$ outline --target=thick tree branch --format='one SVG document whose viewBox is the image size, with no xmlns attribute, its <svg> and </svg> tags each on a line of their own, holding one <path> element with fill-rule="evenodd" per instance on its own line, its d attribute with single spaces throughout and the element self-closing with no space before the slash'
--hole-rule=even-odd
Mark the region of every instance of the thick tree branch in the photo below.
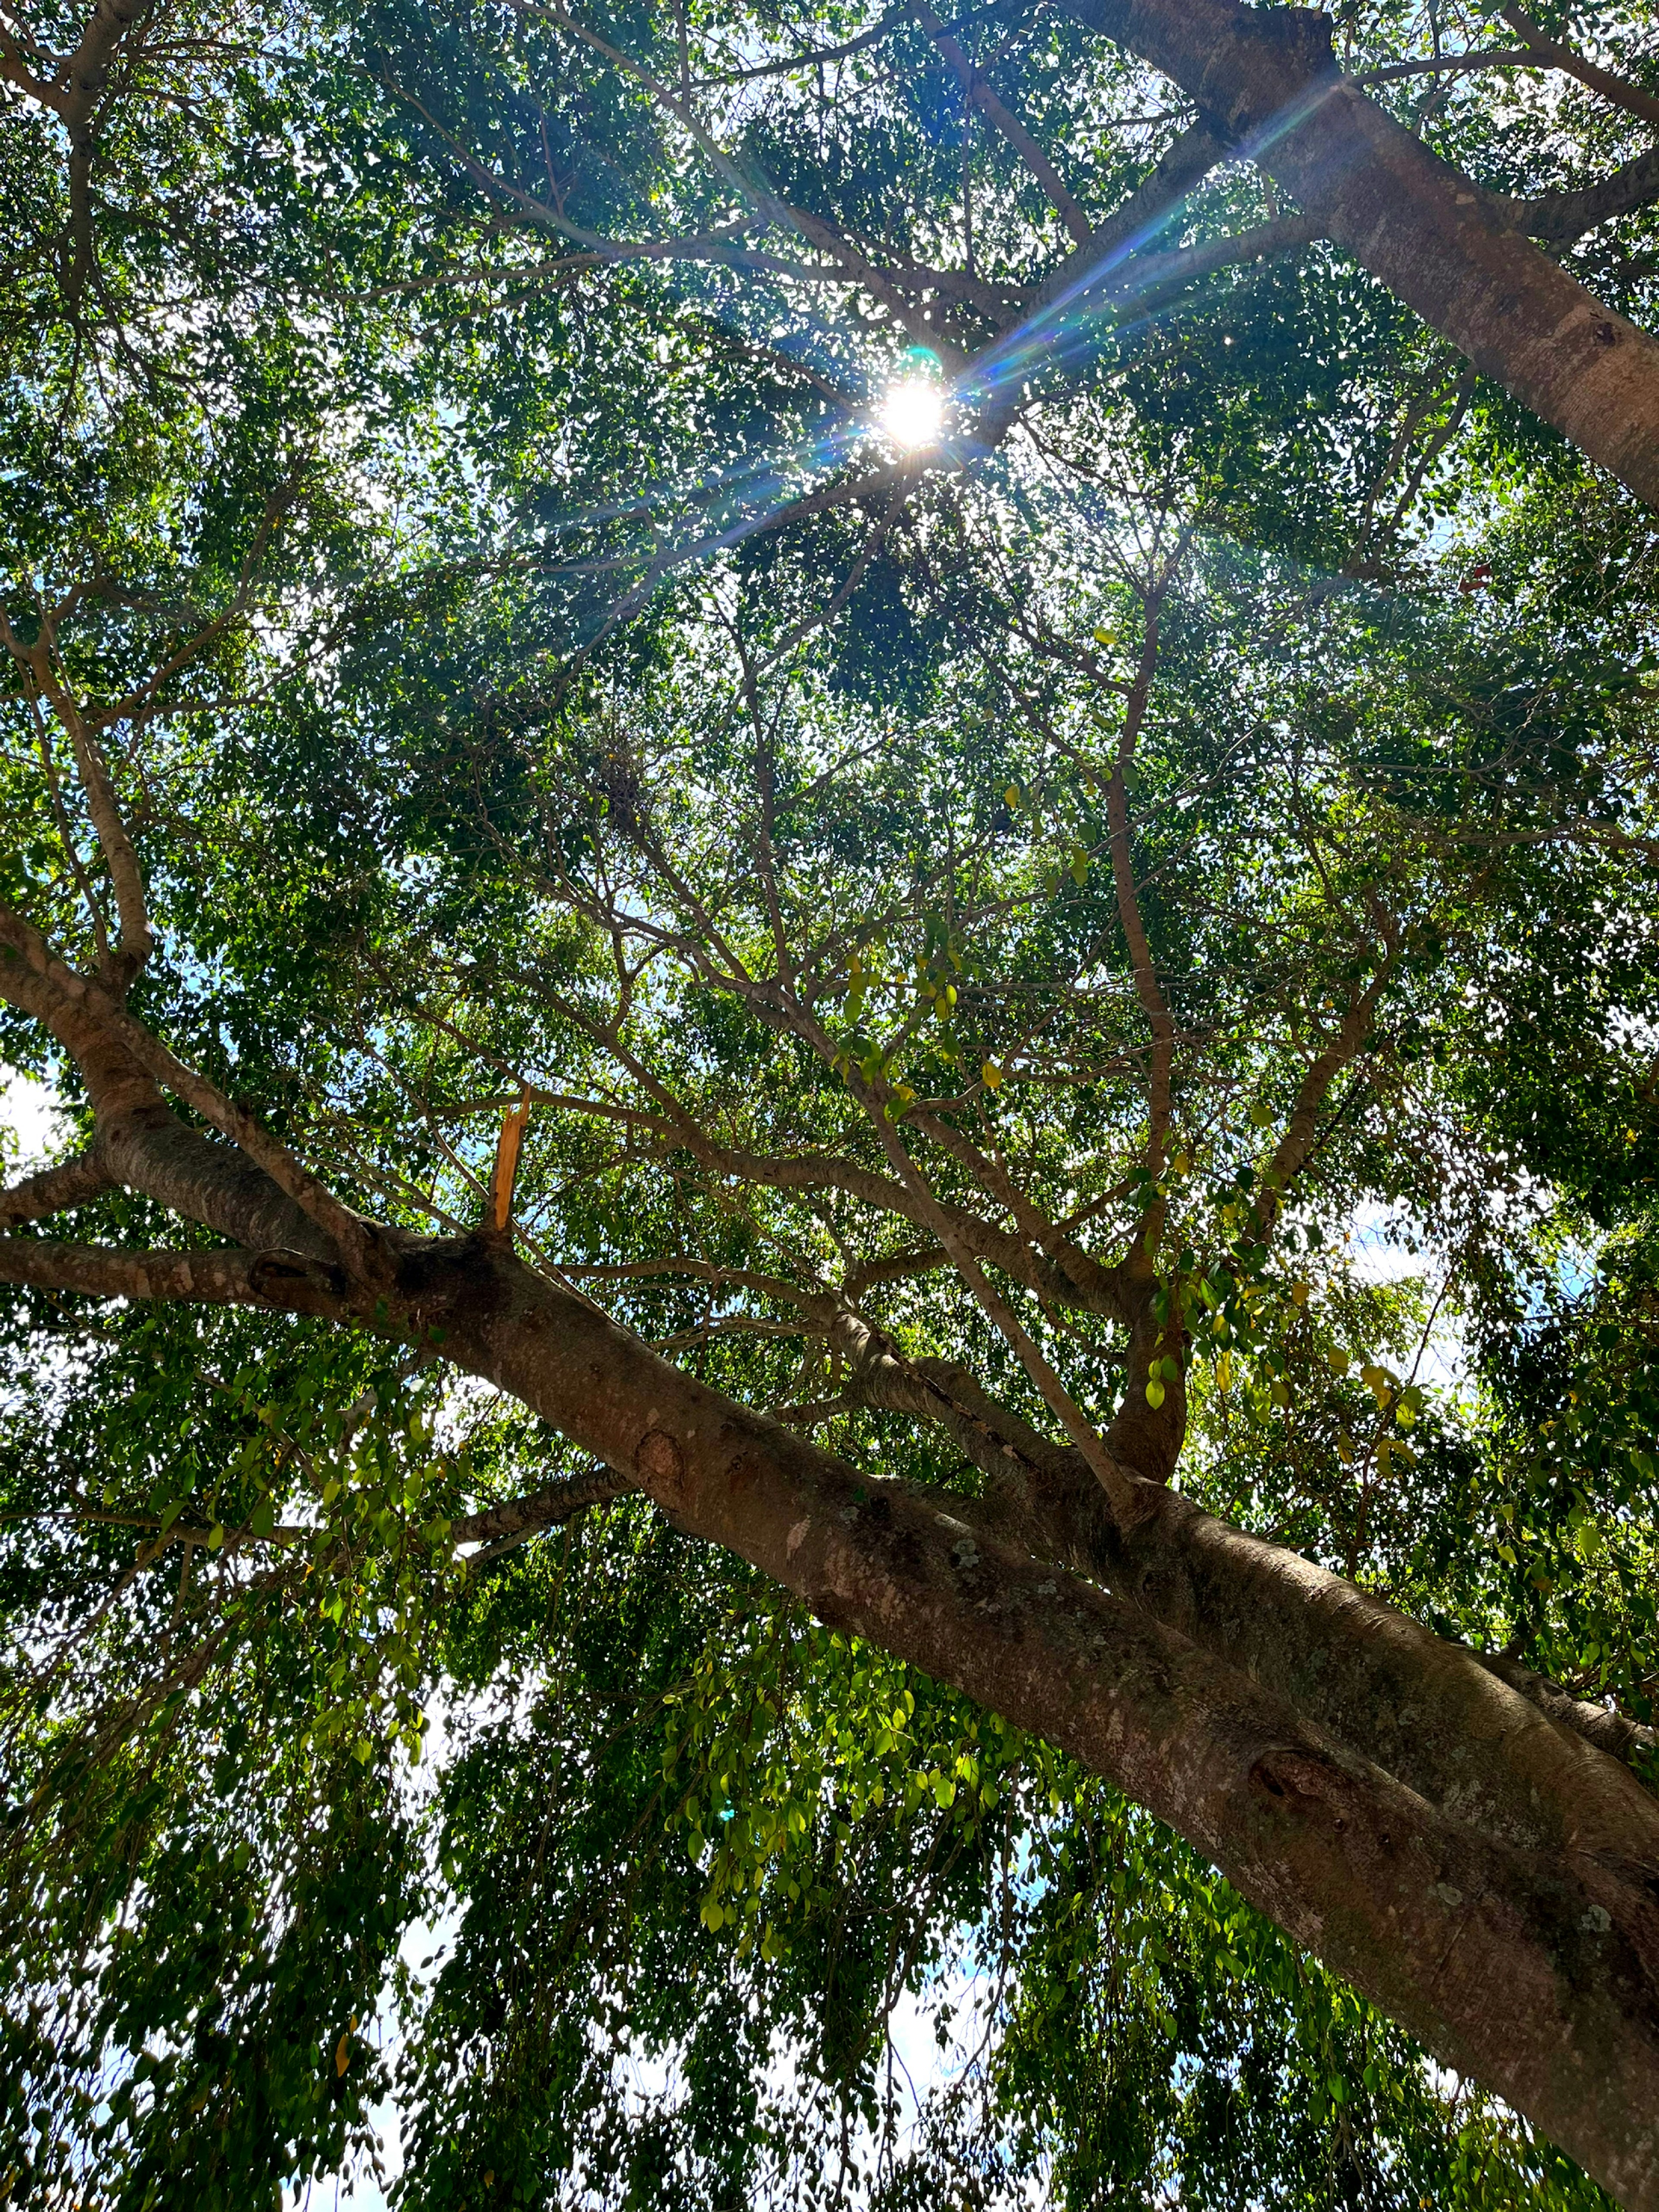
<svg viewBox="0 0 1659 2212">
<path fill-rule="evenodd" d="M 1609 1863 L 1659 1874 L 1659 1805 L 1601 1753 L 1622 1758 L 1653 1733 L 1570 1697 L 1529 1670 L 1449 1642 L 1328 1571 L 1206 1515 L 1178 1493 L 1143 1484 L 1146 1508 L 1126 1538 L 1103 1508 L 1097 1487 L 1079 1453 L 1045 1437 L 988 1395 L 967 1370 L 944 1360 L 907 1360 L 864 1322 L 846 1316 L 834 1335 L 851 1363 L 848 1394 L 859 1401 L 936 1422 L 994 1481 L 989 1504 L 1025 1547 L 1106 1582 L 1119 1595 L 1249 1674 L 1440 1808 L 1523 1849 L 1593 1851 Z M 1493 1676 L 1528 1701 L 1528 1712 L 1491 1691 Z"/>
<path fill-rule="evenodd" d="M 1659 150 L 1650 150 L 1638 156 L 1595 185 L 1581 190 L 1550 193 L 1530 199 L 1504 198 L 1495 203 L 1515 227 L 1534 239 L 1561 244 L 1571 243 L 1603 223 L 1648 207 L 1659 198 Z"/>
<path fill-rule="evenodd" d="M 1594 298 L 1558 264 L 1511 228 L 1487 195 L 1436 155 L 1337 71 L 1326 16 L 1304 9 L 1243 7 L 1235 0 L 1064 0 L 1068 14 L 1152 63 L 1181 87 L 1224 142 L 1259 161 L 1322 231 L 1458 347 L 1481 373 L 1500 383 L 1651 505 L 1659 505 L 1659 343 Z"/>
<path fill-rule="evenodd" d="M 784 1429 L 679 1375 L 600 1316 L 501 1259 L 492 1265 L 487 1295 L 465 1261 L 411 1255 L 403 1295 L 414 1323 L 447 1327 L 446 1352 L 515 1395 L 624 1476 L 633 1476 L 687 1529 L 726 1545 L 804 1597 L 823 1619 L 864 1634 L 1073 1751 L 1189 1836 L 1251 1898 L 1417 2033 L 1445 2062 L 1482 2075 L 1632 2204 L 1659 2203 L 1659 1921 L 1650 1893 L 1578 1844 L 1564 1858 L 1538 1858 L 1445 1817 L 1180 1634 L 1004 1547 L 971 1506 L 953 1498 L 944 1510 L 842 1467 Z M 1583 1755 L 1638 1792 L 1633 1778 L 1582 1744 Z M 1533 1710 L 1486 1676 L 1510 1717 Z"/>
<path fill-rule="evenodd" d="M 719 1143 L 692 1126 L 683 1126 L 675 1139 L 704 1169 L 734 1179 L 775 1189 L 838 1189 L 873 1209 L 931 1229 L 933 1220 L 917 1194 L 899 1181 L 833 1154 L 805 1154 L 781 1158 L 752 1153 Z M 947 1219 L 955 1239 L 975 1256 L 1055 1303 L 1120 1318 L 1123 1302 L 1115 1271 L 1097 1262 L 1066 1239 L 1064 1265 L 1047 1261 L 1024 1238 L 934 1194 L 932 1203 Z"/>
<path fill-rule="evenodd" d="M 368 1224 L 345 1207 L 252 1116 L 174 1056 L 99 986 L 59 961 L 38 931 L 9 908 L 0 905 L 0 994 L 43 1022 L 76 1060 L 88 1080 L 95 1110 L 116 1105 L 128 1115 L 147 1104 L 149 1086 L 162 1084 L 234 1144 L 256 1170 L 285 1194 L 359 1271 L 374 1265 Z M 108 1076 L 108 1090 L 100 1100 L 98 1079 Z"/>
<path fill-rule="evenodd" d="M 1616 1759 L 1627 1761 L 1637 1752 L 1659 1753 L 1659 1729 L 1636 1722 L 1625 1714 L 1576 1697 L 1549 1678 L 1500 1653 L 1474 1653 L 1475 1659 L 1560 1725 L 1570 1728 L 1598 1749 Z"/>
<path fill-rule="evenodd" d="M 861 1317 L 847 1311 L 836 1321 L 830 1340 L 849 1364 L 842 1407 L 865 1407 L 921 1418 L 944 1428 L 968 1461 L 992 1479 L 985 1503 L 1010 1538 L 1038 1557 L 1051 1558 L 1085 1575 L 1099 1578 L 1101 1561 L 1110 1555 L 1111 1514 L 1103 1493 L 1073 1446 L 1055 1443 L 986 1392 L 969 1370 L 955 1363 L 928 1358 L 909 1358 Z"/>
<path fill-rule="evenodd" d="M 1432 1805 L 1174 1627 L 1004 1546 L 988 1519 L 966 1500 L 937 1504 L 854 1472 L 666 1364 L 583 1301 L 536 1276 L 486 1240 L 443 1246 L 403 1239 L 393 1280 L 349 1294 L 362 1325 L 421 1341 L 520 1400 L 696 1534 L 726 1546 L 800 1595 L 824 1620 L 865 1635 L 1073 1753 L 1190 1838 L 1251 1899 L 1418 2035 L 1443 2062 L 1478 2075 L 1523 2110 L 1628 2204 L 1659 2205 L 1659 1861 L 1633 1858 L 1601 1815 L 1622 1784 L 1654 1815 L 1630 1774 L 1582 1743 L 1584 1818 L 1560 1851 L 1524 1850 Z M 1260 1580 L 1308 1578 L 1304 1649 L 1315 1694 L 1335 1635 L 1373 1668 L 1404 1753 L 1422 1729 L 1401 1685 L 1437 1686 L 1408 1648 L 1428 1633 L 1377 1607 L 1358 1637 L 1343 1611 L 1367 1601 L 1331 1577 L 1332 1602 L 1308 1563 L 1255 1547 Z M 1236 1606 L 1238 1584 L 1206 1594 L 1189 1557 L 1173 1573 L 1157 1516 L 1121 1563 L 1142 1601 L 1163 1572 L 1213 1634 L 1214 1595 Z M 1488 1673 L 1499 1749 L 1526 1715 L 1556 1749 L 1576 1742 Z M 260 1300 L 316 1310 L 315 1273 L 299 1266 Z M 1265 1605 L 1224 1627 L 1247 1655 L 1276 1637 Z M 1495 1741 L 1490 1727 L 1462 1735 L 1465 1814 L 1474 1744 L 1477 1793 Z M 208 1268 L 287 1265 L 283 1255 L 207 1255 Z M 197 1255 L 110 1255 L 155 1269 L 198 1265 Z M 1165 1511 L 1206 1519 L 1168 1492 Z"/>
<path fill-rule="evenodd" d="M 0 1281 L 100 1297 L 249 1305 L 341 1319 L 346 1316 L 344 1272 L 292 1251 L 255 1252 L 234 1249 L 123 1251 L 34 1238 L 0 1237 Z"/>
<path fill-rule="evenodd" d="M 0 46 L 0 72 L 33 100 L 55 112 L 73 137 L 86 133 L 107 82 L 110 68 L 121 46 L 144 24 L 153 0 L 99 0 L 74 52 L 50 67 L 49 76 L 27 69 L 17 43 L 8 37 Z"/>
</svg>

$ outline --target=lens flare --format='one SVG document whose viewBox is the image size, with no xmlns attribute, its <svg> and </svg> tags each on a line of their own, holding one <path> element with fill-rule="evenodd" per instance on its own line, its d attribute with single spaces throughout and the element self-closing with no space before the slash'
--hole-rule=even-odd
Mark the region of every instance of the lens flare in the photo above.
<svg viewBox="0 0 1659 2212">
<path fill-rule="evenodd" d="M 879 413 L 880 424 L 892 441 L 906 452 L 920 450 L 938 444 L 942 432 L 945 410 L 944 393 L 936 384 L 921 380 L 911 380 L 891 386 L 884 396 Z"/>
</svg>

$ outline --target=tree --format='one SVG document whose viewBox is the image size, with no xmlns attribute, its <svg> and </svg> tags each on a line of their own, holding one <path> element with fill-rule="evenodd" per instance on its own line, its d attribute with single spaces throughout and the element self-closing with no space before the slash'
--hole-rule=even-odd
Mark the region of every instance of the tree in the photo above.
<svg viewBox="0 0 1659 2212">
<path fill-rule="evenodd" d="M 24 243 L 9 330 L 5 1049 L 64 1100 L 73 1139 L 0 1196 L 12 1360 L 7 1425 L 8 2150 L 13 2192 L 248 2203 L 361 2147 L 383 2069 L 362 2033 L 389 1974 L 408 2015 L 409 2203 L 835 2193 L 987 2202 L 1042 2169 L 1070 2203 L 1139 2202 L 1164 2183 L 1207 2202 L 1598 2201 L 1534 2126 L 1625 2204 L 1659 2203 L 1659 1810 L 1655 1802 L 1653 559 L 1649 516 L 1497 387 L 1649 495 L 1648 347 L 1533 244 L 1643 219 L 1650 156 L 1579 186 L 1653 95 L 1508 10 L 1520 47 L 1445 59 L 1442 25 L 1354 20 L 1338 83 L 1322 17 L 1187 8 L 1124 15 L 465 16 L 119 15 L 8 34 Z M 984 2048 L 904 2150 L 885 2021 L 951 1958 L 986 1968 Z M 410 1917 L 449 1894 L 455 1956 L 424 1996 L 394 1957 Z M 1380 1206 L 1423 1260 L 1409 1282 L 1367 1282 L 1345 1240 Z M 908 449 L 872 428 L 865 398 L 895 371 L 940 413 Z M 1404 2031 L 1499 2099 L 1447 2115 Z M 456 1734 L 429 1809 L 408 1777 L 434 1711 Z M 1497 99 L 1486 87 L 1545 63 L 1595 98 Z M 681 2064 L 680 2096 L 629 2095 L 628 2051 Z M 1469 1370 L 1455 1390 L 1422 1365 L 1451 1314 Z"/>
</svg>

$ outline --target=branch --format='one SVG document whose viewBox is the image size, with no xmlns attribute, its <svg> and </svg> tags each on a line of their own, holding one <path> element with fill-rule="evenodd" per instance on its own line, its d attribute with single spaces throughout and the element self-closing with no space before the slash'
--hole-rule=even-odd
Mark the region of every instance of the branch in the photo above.
<svg viewBox="0 0 1659 2212">
<path fill-rule="evenodd" d="M 1503 21 L 1523 40 L 1529 52 L 1650 125 L 1659 125 L 1659 99 L 1624 79 L 1601 69 L 1550 37 L 1517 5 L 1507 4 L 1498 9 Z"/>
<path fill-rule="evenodd" d="M 1316 1144 L 1318 1113 L 1336 1077 L 1354 1060 L 1371 1036 L 1376 1004 L 1392 973 L 1396 953 L 1391 943 L 1370 985 L 1362 992 L 1354 992 L 1335 1036 L 1309 1066 L 1298 1088 L 1292 1111 L 1263 1180 L 1263 1189 L 1256 1206 L 1257 1218 L 1266 1231 L 1278 1212 L 1284 1191 L 1310 1158 Z"/>
<path fill-rule="evenodd" d="M 948 30 L 946 25 L 923 0 L 912 0 L 912 11 L 958 76 L 969 105 L 978 109 L 1004 136 L 1050 199 L 1073 239 L 1081 246 L 1091 233 L 1086 213 L 1067 191 L 1057 171 L 1020 121 L 1008 109 Z"/>
<path fill-rule="evenodd" d="M 1061 1747 L 1177 1828 L 1253 1902 L 1416 2034 L 1442 2063 L 1481 2075 L 1630 2203 L 1648 2203 L 1659 2179 L 1659 2020 L 1644 1868 L 1659 1862 L 1659 1811 L 1628 1771 L 1547 1720 L 1506 1685 L 1413 1625 L 1298 1559 L 1220 1530 L 1225 1547 L 1245 1546 L 1277 1607 L 1241 1602 L 1237 1577 L 1206 1591 L 1198 1569 L 1214 1554 L 1200 1544 L 1164 1594 L 1235 1641 L 1246 1662 L 1287 1662 L 1314 1697 L 1339 1671 L 1372 1698 L 1374 1726 L 1397 1740 L 1402 1759 L 1442 1757 L 1462 1817 L 1451 1817 L 1186 1634 L 1006 1544 L 973 1501 L 925 1497 L 853 1469 L 671 1366 L 582 1301 L 477 1241 L 400 1248 L 397 1273 L 364 1325 L 404 1341 L 443 1328 L 444 1357 L 513 1395 L 651 1498 L 686 1532 L 726 1547 L 800 1597 L 827 1625 L 863 1636 Z M 1523 1807 L 1547 1784 L 1547 1817 L 1571 1783 L 1571 1828 L 1559 1843 L 1510 1843 L 1483 1797 L 1493 1776 L 1513 1778 Z M 1125 1563 L 1138 1593 L 1168 1577 L 1167 1528 L 1191 1504 L 1164 1492 Z M 1471 1680 L 1491 1702 L 1468 1710 Z"/>
<path fill-rule="evenodd" d="M 1155 1180 L 1163 1171 L 1170 1115 L 1175 1026 L 1162 991 L 1144 925 L 1131 862 L 1126 781 L 1151 693 L 1158 651 L 1158 592 L 1146 596 L 1144 641 L 1128 698 L 1106 795 L 1113 873 L 1120 918 L 1130 957 L 1137 994 L 1152 1033 L 1152 1048 L 1148 1097 L 1149 1119 L 1146 1166 Z"/>
<path fill-rule="evenodd" d="M 1349 81 L 1360 86 L 1404 80 L 1421 74 L 1453 75 L 1503 67 L 1536 66 L 1535 58 L 1528 48 L 1511 50 L 1488 50 L 1436 56 L 1389 64 L 1355 73 Z"/>
<path fill-rule="evenodd" d="M 6 1228 L 82 1205 L 111 1186 L 112 1179 L 94 1146 L 64 1163 L 40 1170 L 0 1193 L 0 1227 Z"/>
<path fill-rule="evenodd" d="M 1219 138 L 1267 169 L 1330 242 L 1351 255 L 1471 361 L 1652 506 L 1659 506 L 1659 342 L 1595 298 L 1565 268 L 1493 216 L 1492 199 L 1338 72 L 1328 16 L 1311 9 L 1253 8 L 1232 0 L 1059 0 L 1065 13 L 1151 62 L 1197 104 Z"/>
<path fill-rule="evenodd" d="M 1529 199 L 1503 198 L 1497 202 L 1501 211 L 1516 228 L 1534 238 L 1556 243 L 1571 243 L 1602 223 L 1645 208 L 1659 198 L 1659 150 L 1647 150 L 1595 185 L 1578 191 L 1553 192 Z"/>
<path fill-rule="evenodd" d="M 529 0 L 514 0 L 523 13 L 534 16 L 571 35 L 621 70 L 679 122 L 727 185 L 750 201 L 771 224 L 793 231 L 858 280 L 917 343 L 927 345 L 951 366 L 957 365 L 938 331 L 919 316 L 877 269 L 830 224 L 784 200 L 750 174 L 746 176 L 697 117 L 691 106 L 621 49 L 574 19 L 558 0 L 546 6 L 531 5 Z"/>
<path fill-rule="evenodd" d="M 99 738 L 88 723 L 75 698 L 53 668 L 55 639 L 49 617 L 43 615 L 40 635 L 33 647 L 21 642 L 0 608 L 0 640 L 34 687 L 47 699 L 68 734 L 94 830 L 113 888 L 120 925 L 120 961 L 111 964 L 110 980 L 125 991 L 148 960 L 154 945 L 141 868 L 118 802 Z"/>
<path fill-rule="evenodd" d="M 932 1229 L 933 1218 L 913 1189 L 890 1177 L 831 1154 L 807 1154 L 776 1158 L 722 1146 L 694 1126 L 684 1126 L 664 1142 L 684 1149 L 709 1171 L 774 1189 L 838 1189 L 872 1208 Z M 977 1256 L 1054 1303 L 1116 1316 L 1121 1311 L 1113 1271 L 1092 1262 L 1078 1247 L 1067 1246 L 1069 1267 L 1044 1263 L 1024 1239 L 935 1195 L 932 1205 L 948 1223 L 957 1241 Z"/>
<path fill-rule="evenodd" d="M 593 1467 L 582 1474 L 561 1480 L 529 1495 L 458 1517 L 450 1527 L 453 1543 L 478 1543 L 483 1547 L 468 1563 L 478 1566 L 544 1529 L 564 1523 L 580 1510 L 636 1491 L 639 1486 L 602 1467 Z"/>
<path fill-rule="evenodd" d="M 255 1252 L 233 1248 L 194 1252 L 167 1250 L 121 1251 L 34 1238 L 0 1237 L 0 1281 L 99 1297 L 247 1305 L 339 1318 L 345 1313 L 343 1273 L 300 1254 L 284 1250 Z"/>
<path fill-rule="evenodd" d="M 945 1429 L 969 1461 L 992 1479 L 986 1503 L 1006 1533 L 1037 1556 L 1055 1559 L 1074 1571 L 1099 1578 L 1103 1561 L 1112 1557 L 1112 1522 L 1101 1488 L 1074 1448 L 1054 1443 L 990 1396 L 967 1368 L 939 1358 L 907 1358 L 893 1343 L 855 1315 L 842 1314 L 832 1332 L 832 1342 L 848 1359 L 850 1371 L 845 1393 L 831 1411 L 864 1407 L 922 1418 Z M 824 1408 L 796 1409 L 817 1415 Z"/>
<path fill-rule="evenodd" d="M 1659 1729 L 1635 1722 L 1624 1714 L 1572 1696 L 1558 1683 L 1502 1653 L 1473 1653 L 1478 1662 L 1508 1684 L 1559 1724 L 1570 1728 L 1603 1753 L 1624 1761 L 1638 1751 L 1659 1752 Z"/>
<path fill-rule="evenodd" d="M 106 87 L 112 62 L 125 40 L 143 25 L 153 0 L 99 0 L 75 52 L 59 62 L 50 78 L 34 73 L 25 67 L 21 49 L 10 37 L 0 38 L 0 75 L 58 116 L 76 143 L 84 143 L 98 100 Z"/>
<path fill-rule="evenodd" d="M 1145 1512 L 1135 1480 L 1121 1467 L 1006 1299 L 997 1291 L 937 1200 L 925 1175 L 908 1153 L 883 1103 L 860 1083 L 859 1093 L 896 1171 L 917 1198 L 927 1225 L 948 1253 L 957 1273 L 985 1314 L 1018 1357 L 1035 1387 L 1072 1438 L 1109 1502 L 1114 1515 L 1126 1529 Z"/>
<path fill-rule="evenodd" d="M 83 1068 L 100 1054 L 121 1057 L 168 1089 L 228 1139 L 329 1237 L 360 1273 L 374 1270 L 373 1241 L 367 1224 L 342 1204 L 254 1118 L 179 1060 L 98 985 L 59 961 L 39 931 L 8 908 L 0 904 L 0 994 L 44 1021 Z"/>
<path fill-rule="evenodd" d="M 1226 268 L 1273 257 L 1311 243 L 1319 234 L 1318 226 L 1304 216 L 1284 216 L 1246 231 L 1164 253 L 1137 255 L 1123 264 L 1105 283 L 1106 293 L 1119 302 L 1118 313 L 1129 302 L 1140 313 L 1154 303 L 1149 295 L 1170 292 L 1202 276 Z"/>
<path fill-rule="evenodd" d="M 912 14 L 908 0 L 899 0 L 899 4 L 889 8 L 872 27 L 847 42 L 830 47 L 801 50 L 782 59 L 691 82 L 690 90 L 718 88 L 809 69 L 815 69 L 853 57 L 880 42 Z"/>
<path fill-rule="evenodd" d="M 1619 1759 L 1653 1741 L 1655 1732 L 1577 1699 L 1516 1662 L 1448 1641 L 1326 1570 L 1204 1513 L 1179 1494 L 1143 1484 L 1146 1508 L 1127 1540 L 1101 1509 L 1099 1492 L 1079 1454 L 1046 1437 L 988 1394 L 968 1370 L 942 1359 L 910 1359 L 851 1315 L 837 1324 L 834 1340 L 850 1358 L 849 1401 L 931 1420 L 994 1480 L 988 1504 L 1010 1533 L 1033 1552 L 1103 1581 L 1127 1600 L 1283 1696 L 1423 1796 L 1449 1811 L 1468 1807 L 1468 1741 L 1504 1740 L 1497 1770 L 1483 1774 L 1481 1808 L 1460 1813 L 1527 1847 L 1554 1846 L 1598 1825 L 1622 1853 L 1652 1849 L 1659 1814 L 1632 1778 L 1583 1757 L 1583 1744 Z M 1489 1691 L 1493 1676 L 1525 1698 L 1531 1711 L 1500 1724 Z"/>
<path fill-rule="evenodd" d="M 833 1295 L 825 1290 L 808 1290 L 771 1274 L 733 1268 L 692 1256 L 669 1255 L 632 1262 L 560 1263 L 560 1275 L 573 1281 L 652 1279 L 665 1275 L 682 1275 L 705 1281 L 717 1287 L 744 1288 L 798 1305 L 812 1315 L 823 1325 L 827 1327 L 836 1309 Z"/>
<path fill-rule="evenodd" d="M 1034 313 L 1092 288 L 1112 261 L 1152 237 L 1164 220 L 1215 167 L 1229 158 L 1230 149 L 1206 123 L 1200 122 L 1182 132 L 1137 189 L 1079 245 L 1077 251 L 1062 261 L 1039 288 L 1031 307 Z"/>
<path fill-rule="evenodd" d="M 1072 1239 L 1026 1195 L 1000 1159 L 986 1152 L 951 1122 L 926 1108 L 916 1106 L 907 1109 L 906 1120 L 962 1166 L 974 1182 L 1013 1217 L 1018 1241 L 1024 1247 L 1035 1247 L 1047 1255 L 1054 1268 L 1086 1295 L 1109 1299 L 1118 1279 L 1115 1269 L 1104 1267 Z"/>
</svg>

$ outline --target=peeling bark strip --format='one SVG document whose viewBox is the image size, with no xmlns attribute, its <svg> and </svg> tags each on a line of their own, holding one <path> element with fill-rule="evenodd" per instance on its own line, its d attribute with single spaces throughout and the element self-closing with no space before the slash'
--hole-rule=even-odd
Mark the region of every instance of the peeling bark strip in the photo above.
<svg viewBox="0 0 1659 2212">
<path fill-rule="evenodd" d="M 1426 149 L 1336 70 L 1329 17 L 1309 9 L 1243 8 L 1232 0 L 1065 0 L 1067 14 L 1150 62 L 1192 98 L 1222 138 L 1253 156 L 1295 197 L 1322 231 L 1456 345 L 1481 374 L 1499 383 L 1648 502 L 1659 507 L 1659 343 L 1601 303 L 1514 228 L 1501 204 Z"/>
</svg>

